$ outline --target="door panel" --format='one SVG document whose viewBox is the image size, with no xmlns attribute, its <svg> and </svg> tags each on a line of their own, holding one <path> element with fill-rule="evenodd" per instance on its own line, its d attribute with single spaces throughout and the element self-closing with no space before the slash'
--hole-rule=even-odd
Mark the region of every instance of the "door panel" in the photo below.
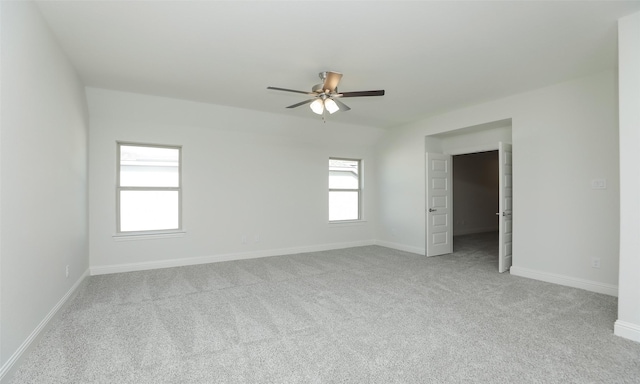
<svg viewBox="0 0 640 384">
<path fill-rule="evenodd" d="M 512 229 L 513 211 L 512 204 L 513 200 L 512 179 L 512 145 L 500 142 L 499 145 L 499 174 L 500 178 L 499 185 L 499 273 L 507 271 L 512 266 Z"/>
<path fill-rule="evenodd" d="M 426 225 L 426 256 L 433 256 L 445 254 L 453 252 L 452 235 L 452 226 L 451 222 L 452 214 L 452 157 L 449 155 L 427 153 L 426 158 Z"/>
</svg>

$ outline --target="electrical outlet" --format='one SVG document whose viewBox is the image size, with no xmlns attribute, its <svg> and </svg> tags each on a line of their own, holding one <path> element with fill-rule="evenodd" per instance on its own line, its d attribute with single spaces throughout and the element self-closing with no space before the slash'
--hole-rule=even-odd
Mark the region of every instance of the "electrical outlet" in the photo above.
<svg viewBox="0 0 640 384">
<path fill-rule="evenodd" d="M 247 237 L 246 235 L 242 235 L 241 240 L 241 244 L 247 244 Z"/>
<path fill-rule="evenodd" d="M 255 235 L 254 238 L 254 242 L 257 243 L 260 241 L 260 235 Z"/>
<path fill-rule="evenodd" d="M 67 265 L 66 264 L 65 273 L 66 278 L 70 277 L 69 276 L 69 266 Z"/>
<path fill-rule="evenodd" d="M 596 257 L 594 257 L 593 259 L 592 257 L 592 262 L 591 264 L 592 268 L 600 268 L 601 259 Z"/>
</svg>

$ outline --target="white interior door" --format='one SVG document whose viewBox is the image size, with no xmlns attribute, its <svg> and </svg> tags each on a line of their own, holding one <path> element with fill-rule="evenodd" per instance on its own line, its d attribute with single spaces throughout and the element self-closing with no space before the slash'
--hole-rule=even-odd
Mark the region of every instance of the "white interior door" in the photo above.
<svg viewBox="0 0 640 384">
<path fill-rule="evenodd" d="M 436 256 L 453 252 L 452 219 L 452 156 L 440 154 L 426 153 L 426 160 L 426 256 Z"/>
<path fill-rule="evenodd" d="M 508 271 L 512 264 L 512 204 L 513 200 L 512 179 L 512 145 L 500 142 L 499 145 L 499 173 L 500 177 L 499 182 L 499 270 L 500 273 Z"/>
</svg>

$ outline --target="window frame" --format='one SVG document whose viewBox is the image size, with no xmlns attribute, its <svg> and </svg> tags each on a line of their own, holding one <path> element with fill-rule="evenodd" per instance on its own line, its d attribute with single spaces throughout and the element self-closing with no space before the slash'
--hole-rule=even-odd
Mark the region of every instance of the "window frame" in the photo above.
<svg viewBox="0 0 640 384">
<path fill-rule="evenodd" d="M 116 236 L 160 235 L 165 234 L 174 234 L 184 232 L 182 218 L 182 145 L 173 145 L 161 144 L 143 143 L 123 141 L 116 141 Z M 150 148 L 173 149 L 178 150 L 178 187 L 134 187 L 128 186 L 124 187 L 120 185 L 121 161 L 121 146 L 152 147 Z M 155 230 L 121 231 L 121 191 L 176 191 L 178 194 L 178 228 Z"/>
<path fill-rule="evenodd" d="M 358 166 L 358 189 L 331 188 L 328 184 L 328 199 L 327 203 L 328 213 L 327 217 L 330 224 L 348 223 L 353 222 L 358 222 L 363 220 L 362 206 L 363 178 L 363 160 L 361 159 L 348 158 L 336 157 L 329 157 L 329 161 L 334 160 L 346 161 L 350 161 L 357 162 Z M 330 212 L 329 199 L 331 192 L 356 192 L 358 197 L 357 210 L 358 208 L 358 216 L 356 219 L 334 220 L 330 220 Z M 332 170 L 328 169 L 328 173 Z"/>
</svg>

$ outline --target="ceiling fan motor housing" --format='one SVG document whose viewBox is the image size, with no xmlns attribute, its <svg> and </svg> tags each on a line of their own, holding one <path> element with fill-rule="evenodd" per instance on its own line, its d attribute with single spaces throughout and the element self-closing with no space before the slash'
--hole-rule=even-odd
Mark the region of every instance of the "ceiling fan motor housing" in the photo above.
<svg viewBox="0 0 640 384">
<path fill-rule="evenodd" d="M 320 94 L 320 93 L 324 93 L 326 91 L 322 88 L 324 87 L 324 83 L 318 83 L 320 84 L 315 84 L 312 88 L 312 92 Z M 337 88 L 336 86 L 335 92 L 338 93 Z"/>
</svg>

